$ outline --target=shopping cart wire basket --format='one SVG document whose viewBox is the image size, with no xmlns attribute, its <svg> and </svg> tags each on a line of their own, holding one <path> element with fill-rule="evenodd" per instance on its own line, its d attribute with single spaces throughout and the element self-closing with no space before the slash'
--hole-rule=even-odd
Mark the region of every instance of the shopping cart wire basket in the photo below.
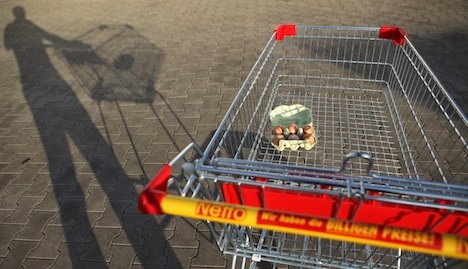
<svg viewBox="0 0 468 269">
<path fill-rule="evenodd" d="M 324 266 L 334 268 L 359 267 L 363 268 L 384 267 L 394 268 L 419 266 L 423 263 L 430 267 L 447 267 L 468 259 L 468 147 L 467 140 L 468 120 L 416 50 L 403 30 L 397 27 L 337 27 L 281 25 L 275 31 L 242 86 L 208 145 L 202 152 L 193 142 L 160 171 L 140 195 L 139 205 L 141 212 L 148 214 L 171 214 L 208 221 L 219 246 L 226 253 L 250 261 L 251 269 L 260 261 L 304 267 Z M 270 139 L 272 127 L 268 115 L 278 105 L 300 104 L 311 109 L 318 142 L 312 150 L 278 151 L 272 146 Z"/>
</svg>

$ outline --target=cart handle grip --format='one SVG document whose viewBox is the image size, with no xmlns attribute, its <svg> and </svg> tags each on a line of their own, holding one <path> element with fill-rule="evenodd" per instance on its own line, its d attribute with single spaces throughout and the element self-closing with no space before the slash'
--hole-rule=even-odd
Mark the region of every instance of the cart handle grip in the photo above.
<svg viewBox="0 0 468 269">
<path fill-rule="evenodd" d="M 393 44 L 397 45 L 402 46 L 405 44 L 405 38 L 407 34 L 402 28 L 394 26 L 389 26 L 383 25 L 385 26 L 381 26 L 379 33 L 379 38 L 389 39 L 393 39 Z"/>
<path fill-rule="evenodd" d="M 167 193 L 167 184 L 171 176 L 172 168 L 169 163 L 164 165 L 161 169 L 155 176 L 152 181 L 148 184 L 140 195 L 138 205 L 140 212 L 147 214 L 155 214 L 160 215 L 164 213 L 160 205 L 164 197 Z"/>
<path fill-rule="evenodd" d="M 366 171 L 367 175 L 371 176 L 370 175 L 370 172 L 373 165 L 373 161 L 372 157 L 369 153 L 363 152 L 352 152 L 348 154 L 347 154 L 342 162 L 341 169 L 340 167 L 339 172 L 342 173 L 345 169 L 348 162 L 352 159 L 360 157 L 365 159 L 368 161 L 368 165 Z"/>
<path fill-rule="evenodd" d="M 138 205 L 139 209 L 141 213 L 150 214 L 156 214 L 160 215 L 165 213 L 162 209 L 161 202 L 167 193 L 167 189 L 168 183 L 171 177 L 172 171 L 172 167 L 177 163 L 184 159 L 184 156 L 193 149 L 199 155 L 203 154 L 200 149 L 196 143 L 193 142 L 188 145 L 172 160 L 168 163 L 163 166 L 160 170 L 154 177 L 150 183 L 148 184 L 140 195 Z"/>
<path fill-rule="evenodd" d="M 275 38 L 277 41 L 281 41 L 283 40 L 285 36 L 295 36 L 296 34 L 296 25 L 294 24 L 281 24 L 275 29 L 276 35 L 275 33 Z"/>
</svg>

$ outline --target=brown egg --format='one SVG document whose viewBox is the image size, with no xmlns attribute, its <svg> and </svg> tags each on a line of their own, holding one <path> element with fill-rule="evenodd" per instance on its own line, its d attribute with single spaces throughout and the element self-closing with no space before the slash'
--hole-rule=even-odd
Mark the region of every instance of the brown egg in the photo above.
<svg viewBox="0 0 468 269">
<path fill-rule="evenodd" d="M 302 137 L 302 140 L 308 140 L 311 135 L 312 137 L 312 134 L 306 133 L 304 133 Z"/>
<path fill-rule="evenodd" d="M 299 137 L 295 134 L 291 134 L 290 136 L 289 134 L 288 140 L 299 140 Z"/>
<path fill-rule="evenodd" d="M 308 139 L 310 143 L 310 144 L 314 144 L 316 141 L 315 136 L 311 135 Z"/>
<path fill-rule="evenodd" d="M 297 130 L 297 128 L 298 128 L 296 124 L 293 123 L 289 125 L 288 128 L 290 134 L 295 134 Z"/>
<path fill-rule="evenodd" d="M 284 139 L 285 139 L 285 136 L 281 134 L 277 134 L 276 133 L 275 138 L 281 139 L 279 140 Z"/>
<path fill-rule="evenodd" d="M 277 146 L 278 146 L 280 141 L 281 141 L 281 139 L 277 137 L 274 137 L 272 141 L 273 144 Z"/>
<path fill-rule="evenodd" d="M 283 130 L 281 126 L 277 126 L 273 129 L 272 133 L 273 135 L 282 134 L 283 132 Z"/>
<path fill-rule="evenodd" d="M 313 127 L 309 125 L 305 125 L 303 128 L 304 135 L 305 134 L 312 134 L 314 133 L 314 129 Z"/>
</svg>

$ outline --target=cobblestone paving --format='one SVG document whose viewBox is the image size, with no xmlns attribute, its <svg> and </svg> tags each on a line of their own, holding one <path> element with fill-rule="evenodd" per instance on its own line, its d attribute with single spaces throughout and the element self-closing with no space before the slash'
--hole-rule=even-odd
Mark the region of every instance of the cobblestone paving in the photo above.
<svg viewBox="0 0 468 269">
<path fill-rule="evenodd" d="M 139 214 L 135 205 L 138 193 L 158 169 L 192 141 L 202 144 L 217 126 L 251 67 L 277 25 L 286 22 L 314 25 L 334 25 L 375 26 L 389 24 L 401 26 L 409 33 L 417 48 L 465 111 L 468 103 L 468 1 L 421 0 L 369 1 L 340 0 L 322 1 L 99 1 L 1 1 L 0 5 L 0 23 L 5 39 L 0 48 L 0 212 L 0 268 L 143 268 L 226 268 L 230 259 L 218 252 L 201 222 L 168 216 L 149 217 Z M 110 87 L 123 89 L 130 84 L 139 91 L 135 96 L 122 92 L 117 96 L 99 93 Z M 24 11 L 29 22 L 22 20 L 13 23 L 13 10 L 19 19 Z M 124 55 L 113 62 L 105 61 L 118 54 Z M 93 52 L 98 47 L 100 54 Z"/>
</svg>

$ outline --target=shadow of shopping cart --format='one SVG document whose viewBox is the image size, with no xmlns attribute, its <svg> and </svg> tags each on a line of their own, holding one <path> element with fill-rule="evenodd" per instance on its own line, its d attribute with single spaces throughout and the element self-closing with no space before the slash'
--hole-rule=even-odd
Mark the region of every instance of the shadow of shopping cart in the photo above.
<svg viewBox="0 0 468 269">
<path fill-rule="evenodd" d="M 92 99 L 99 101 L 127 101 L 151 103 L 155 97 L 154 82 L 164 57 L 163 51 L 149 40 L 137 32 L 131 25 L 101 25 L 90 30 L 75 39 L 76 46 L 69 47 L 56 50 L 57 55 L 67 63 L 74 76 Z"/>
</svg>

